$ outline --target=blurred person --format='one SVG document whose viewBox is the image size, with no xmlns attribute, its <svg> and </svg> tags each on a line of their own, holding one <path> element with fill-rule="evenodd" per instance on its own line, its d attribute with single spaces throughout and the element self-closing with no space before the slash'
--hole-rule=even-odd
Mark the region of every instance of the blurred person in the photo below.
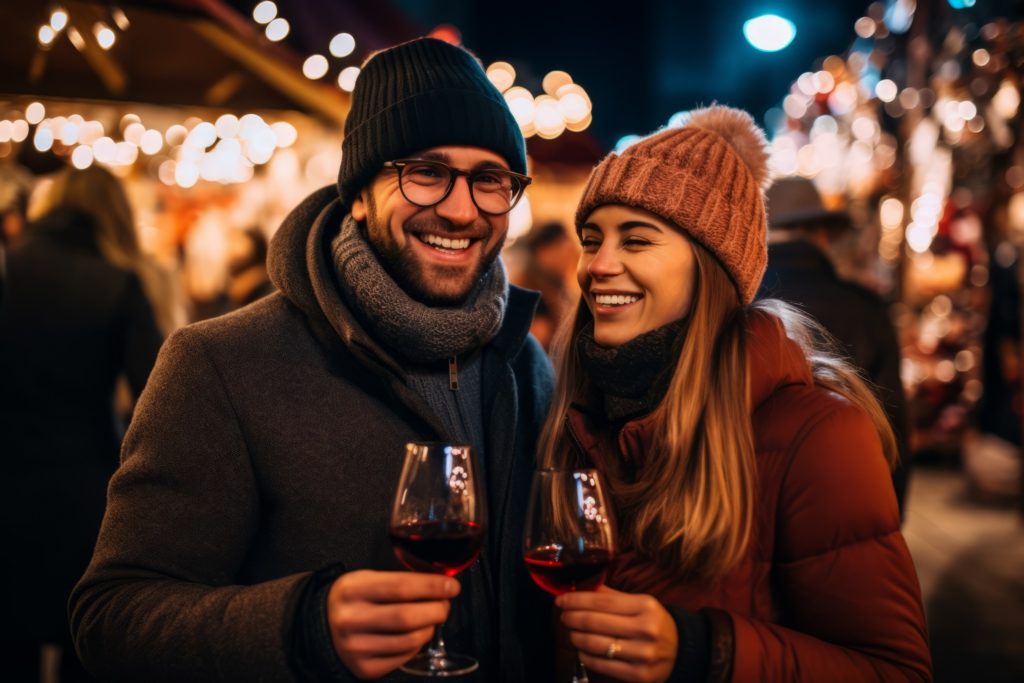
<svg viewBox="0 0 1024 683">
<path fill-rule="evenodd" d="M 116 380 L 124 376 L 134 396 L 141 394 L 163 339 L 139 276 L 121 260 L 108 259 L 102 245 L 108 237 L 101 218 L 72 203 L 70 194 L 51 197 L 50 209 L 26 230 L 8 256 L 7 292 L 0 309 L 0 439 L 5 487 L 0 515 L 7 558 L 0 577 L 6 614 L 3 630 L 3 668 L 11 680 L 39 680 L 40 646 L 54 643 L 62 648 L 61 681 L 87 680 L 78 663 L 70 638 L 66 607 L 68 595 L 88 563 L 103 514 L 107 482 L 117 465 L 122 430 L 114 401 Z M 55 193 L 84 182 L 84 172 L 67 168 L 52 187 Z M 130 221 L 122 228 L 133 231 Z"/>
<path fill-rule="evenodd" d="M 576 214 L 582 250 L 577 274 L 583 294 L 556 355 L 557 385 L 538 453 L 541 467 L 595 466 L 607 479 L 618 517 L 619 552 L 602 589 L 559 595 L 560 621 L 595 681 L 602 677 L 633 681 L 929 681 L 931 668 L 921 596 L 912 559 L 900 531 L 898 507 L 888 478 L 896 444 L 880 404 L 849 364 L 820 345 L 813 321 L 779 300 L 752 303 L 766 265 L 766 221 L 762 190 L 767 176 L 767 142 L 747 113 L 716 106 L 693 112 L 685 126 L 657 133 L 602 161 L 593 172 Z"/>
<path fill-rule="evenodd" d="M 313 193 L 285 220 L 270 247 L 270 274 L 279 291 L 233 313 L 185 327 L 166 342 L 128 434 L 92 563 L 74 592 L 69 606 L 78 652 L 97 676 L 137 680 L 343 680 L 384 677 L 415 655 L 444 620 L 449 649 L 474 655 L 481 663 L 475 680 L 536 681 L 530 669 L 546 666 L 551 602 L 530 582 L 520 558 L 520 539 L 536 437 L 550 397 L 550 364 L 528 331 L 537 296 L 509 285 L 499 253 L 508 231 L 508 214 L 528 184 L 524 139 L 506 104 L 471 53 L 441 41 L 423 38 L 378 53 L 365 64 L 352 95 L 338 184 Z M 388 540 L 390 509 L 406 442 L 427 440 L 469 443 L 480 456 L 490 503 L 488 536 L 479 559 L 458 578 L 401 571 Z"/>
<path fill-rule="evenodd" d="M 251 227 L 245 230 L 233 232 L 229 242 L 229 260 L 228 267 L 229 279 L 225 295 L 231 310 L 242 307 L 274 292 L 275 288 L 270 279 L 267 269 L 268 242 L 266 236 L 259 228 Z"/>
<path fill-rule="evenodd" d="M 251 303 L 275 291 L 267 269 L 268 240 L 258 227 L 251 227 L 243 230 L 229 229 L 223 233 L 224 246 L 223 283 L 218 287 L 209 287 L 205 296 L 196 296 L 193 303 L 194 320 L 204 320 L 228 313 Z M 201 271 L 210 264 L 192 264 Z M 193 296 L 202 291 L 203 287 L 193 287 Z M 209 281 L 212 286 L 214 279 L 210 273 Z M 191 284 L 199 284 L 194 278 Z"/>
<path fill-rule="evenodd" d="M 32 176 L 19 166 L 12 164 L 0 164 L 0 304 L 3 300 L 6 278 L 6 253 L 16 242 L 24 230 L 27 212 L 28 200 L 32 187 Z"/>
<path fill-rule="evenodd" d="M 40 202 L 40 213 L 55 207 L 70 207 L 93 218 L 97 246 L 105 259 L 123 269 L 133 271 L 139 280 L 154 312 L 158 325 L 165 337 L 184 322 L 185 317 L 180 295 L 171 274 L 150 257 L 141 251 L 135 219 L 128 197 L 121 181 L 101 166 L 95 164 L 83 170 L 67 168 L 57 174 L 48 190 Z"/>
<path fill-rule="evenodd" d="M 535 228 L 526 238 L 526 265 L 520 278 L 522 286 L 540 291 L 541 296 L 530 331 L 545 349 L 549 348 L 552 337 L 571 304 L 571 291 L 566 280 L 574 271 L 579 250 L 561 222 L 549 222 Z"/>
<path fill-rule="evenodd" d="M 901 353 L 897 335 L 885 302 L 876 294 L 858 284 L 839 278 L 829 256 L 830 246 L 853 226 L 847 212 L 826 210 L 814 182 L 803 177 L 781 178 L 768 189 L 766 198 L 769 230 L 768 265 L 758 296 L 776 298 L 796 305 L 814 318 L 837 343 L 839 349 L 870 382 L 883 406 L 896 437 L 898 460 L 892 479 L 902 518 L 905 510 L 907 487 L 912 459 L 908 442 L 909 419 L 907 403 L 900 376 Z"/>
</svg>

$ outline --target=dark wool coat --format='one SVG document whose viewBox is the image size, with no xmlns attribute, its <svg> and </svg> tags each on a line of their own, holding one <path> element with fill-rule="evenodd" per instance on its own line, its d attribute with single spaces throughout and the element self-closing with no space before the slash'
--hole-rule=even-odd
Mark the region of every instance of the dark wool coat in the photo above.
<svg viewBox="0 0 1024 683">
<path fill-rule="evenodd" d="M 388 518 L 406 441 L 450 438 L 428 405 L 405 384 L 401 365 L 370 337 L 346 308 L 337 288 L 327 247 L 346 214 L 331 186 L 311 195 L 288 218 L 271 245 L 271 274 L 280 291 L 235 313 L 187 327 L 171 337 L 165 345 L 125 441 L 121 466 L 111 483 L 108 508 L 91 566 L 71 597 L 70 609 L 77 646 L 86 665 L 105 677 L 135 680 L 198 681 L 207 680 L 284 681 L 297 678 L 292 657 L 296 605 L 314 570 L 340 564 L 346 569 L 400 569 L 387 539 Z M 482 560 L 460 577 L 463 585 L 445 631 L 450 647 L 476 655 L 491 680 L 528 680 L 527 665 L 544 666 L 543 629 L 550 623 L 549 602 L 528 580 L 521 559 L 521 527 L 532 469 L 535 440 L 550 399 L 551 366 L 528 330 L 537 295 L 513 288 L 501 331 L 483 351 L 482 381 L 490 523 Z M 474 633 L 488 628 L 496 649 L 486 653 L 474 649 Z"/>
<path fill-rule="evenodd" d="M 163 340 L 137 276 L 106 261 L 97 248 L 92 220 L 83 214 L 63 209 L 50 213 L 30 228 L 23 243 L 8 254 L 9 288 L 0 308 L 0 460 L 5 491 L 0 498 L 0 527 L 8 560 L 0 571 L 0 595 L 7 617 L 2 628 L 4 639 L 62 642 L 68 639 L 66 599 L 89 560 L 103 513 L 107 481 L 116 468 L 121 434 L 114 406 L 115 381 L 124 374 L 135 397 L 141 393 Z"/>
<path fill-rule="evenodd" d="M 669 607 L 705 612 L 711 629 L 712 679 L 737 683 L 847 681 L 931 681 L 931 665 L 917 573 L 900 529 L 899 515 L 877 432 L 866 412 L 844 398 L 815 385 L 801 348 L 786 336 L 780 320 L 764 313 L 751 314 L 747 340 L 751 411 L 758 477 L 752 539 L 745 562 L 717 582 L 679 578 L 644 556 L 627 549 L 608 577 L 608 585 L 623 591 L 653 595 Z M 570 415 L 573 430 L 584 451 L 598 464 L 619 457 L 640 465 L 650 457 L 654 434 L 650 416 L 627 422 L 616 434 L 592 412 L 573 411 Z M 732 669 L 728 679 L 715 677 Z"/>
</svg>

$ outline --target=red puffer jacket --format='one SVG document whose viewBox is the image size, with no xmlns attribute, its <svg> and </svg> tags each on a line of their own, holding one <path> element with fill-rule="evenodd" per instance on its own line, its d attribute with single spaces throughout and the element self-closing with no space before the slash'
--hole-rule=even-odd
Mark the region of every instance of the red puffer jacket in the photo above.
<svg viewBox="0 0 1024 683">
<path fill-rule="evenodd" d="M 814 384 L 802 349 L 786 335 L 780 320 L 761 311 L 750 315 L 748 350 L 752 413 L 758 473 L 755 525 L 747 559 L 734 572 L 715 582 L 680 579 L 636 553 L 625 552 L 607 583 L 618 590 L 654 595 L 664 604 L 693 611 L 708 609 L 712 643 L 730 642 L 722 630 L 732 630 L 731 680 L 737 683 L 776 681 L 930 681 L 932 675 L 922 603 L 914 565 L 902 535 L 896 501 L 877 433 L 865 412 L 842 397 Z M 617 456 L 640 462 L 649 453 L 653 435 L 649 417 L 628 422 L 614 437 L 595 415 L 574 408 L 568 419 L 579 444 L 598 463 L 615 448 Z"/>
</svg>

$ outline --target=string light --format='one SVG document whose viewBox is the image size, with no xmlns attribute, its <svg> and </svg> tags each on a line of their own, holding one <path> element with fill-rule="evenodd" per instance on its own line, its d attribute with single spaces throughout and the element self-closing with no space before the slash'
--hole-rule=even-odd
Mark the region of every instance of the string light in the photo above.
<svg viewBox="0 0 1024 683">
<path fill-rule="evenodd" d="M 278 10 L 276 4 L 270 0 L 266 0 L 256 5 L 253 11 L 253 17 L 256 22 L 260 24 L 267 24 L 273 20 L 277 15 Z"/>
<path fill-rule="evenodd" d="M 522 86 L 515 86 L 516 71 L 508 62 L 495 62 L 486 68 L 487 76 L 504 97 L 525 138 L 537 135 L 546 139 L 553 139 L 567 130 L 577 133 L 584 130 L 592 123 L 592 104 L 585 90 L 574 82 L 567 72 L 558 70 L 549 72 L 542 81 L 543 94 L 536 97 Z"/>
<path fill-rule="evenodd" d="M 290 30 L 290 26 L 286 19 L 278 17 L 270 22 L 266 27 L 265 34 L 268 39 L 273 42 L 277 42 L 283 40 L 288 34 Z"/>
<path fill-rule="evenodd" d="M 354 51 L 356 43 L 354 37 L 348 33 L 344 32 L 336 35 L 332 38 L 329 44 L 329 50 L 332 55 L 336 57 L 341 58 L 348 56 Z"/>
<path fill-rule="evenodd" d="M 25 117 L 29 124 L 37 124 L 42 121 L 45 116 L 45 106 L 39 102 L 33 102 L 26 107 Z"/>
<path fill-rule="evenodd" d="M 40 27 L 38 33 L 38 40 L 40 44 L 45 47 L 49 47 L 53 42 L 57 35 L 53 28 L 47 24 Z"/>
<path fill-rule="evenodd" d="M 116 41 L 116 35 L 112 29 L 103 22 L 96 22 L 93 27 L 93 32 L 98 45 L 104 50 L 108 50 L 113 46 Z"/>
<path fill-rule="evenodd" d="M 360 72 L 359 67 L 351 66 L 342 70 L 338 77 L 338 83 L 342 90 L 349 92 L 353 91 Z"/>
<path fill-rule="evenodd" d="M 66 11 L 63 7 L 58 6 L 51 13 L 49 24 L 54 31 L 58 32 L 64 29 L 67 25 L 68 19 L 68 15 Z"/>
<path fill-rule="evenodd" d="M 329 68 L 328 60 L 322 55 L 317 54 L 311 56 L 306 59 L 303 65 L 303 74 L 309 79 L 314 80 L 322 78 L 327 72 Z"/>
</svg>

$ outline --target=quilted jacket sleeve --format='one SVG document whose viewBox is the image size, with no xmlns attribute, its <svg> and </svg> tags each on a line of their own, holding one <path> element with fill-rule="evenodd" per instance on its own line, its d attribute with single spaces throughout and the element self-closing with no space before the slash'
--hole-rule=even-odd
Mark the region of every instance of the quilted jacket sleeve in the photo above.
<svg viewBox="0 0 1024 683">
<path fill-rule="evenodd" d="M 782 612 L 779 626 L 732 614 L 735 643 L 732 680 L 737 683 L 768 681 L 930 681 L 932 674 L 920 591 L 913 563 L 899 526 L 899 516 L 879 440 L 869 418 L 862 410 L 838 398 L 821 416 L 812 419 L 795 441 L 778 502 L 773 578 Z"/>
<path fill-rule="evenodd" d="M 109 487 L 108 506 L 91 564 L 70 598 L 71 626 L 78 651 L 87 667 L 103 680 L 164 681 L 209 680 L 275 681 L 292 679 L 286 655 L 295 602 L 309 575 L 298 574 L 251 585 L 237 585 L 234 578 L 258 523 L 258 493 L 245 441 L 215 365 L 210 361 L 197 334 L 187 328 L 173 335 L 164 347 L 140 401 L 122 450 L 122 464 Z"/>
</svg>

